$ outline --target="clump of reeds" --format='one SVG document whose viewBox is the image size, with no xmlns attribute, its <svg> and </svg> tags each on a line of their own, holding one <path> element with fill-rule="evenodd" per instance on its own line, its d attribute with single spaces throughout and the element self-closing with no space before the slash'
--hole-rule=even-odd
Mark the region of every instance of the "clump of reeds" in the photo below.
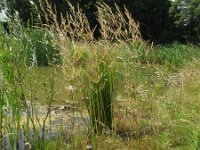
<svg viewBox="0 0 200 150">
<path fill-rule="evenodd" d="M 60 50 L 64 60 L 63 67 L 63 71 L 68 81 L 67 86 L 73 87 L 73 89 L 81 89 L 86 100 L 86 103 L 91 122 L 91 128 L 94 133 L 101 133 L 105 129 L 113 130 L 113 104 L 115 89 L 115 66 L 116 58 L 113 52 L 116 47 L 111 49 L 106 46 L 94 41 L 93 33 L 95 29 L 91 29 L 86 16 L 79 7 L 75 8 L 72 4 L 68 2 L 69 10 L 66 15 L 61 14 L 61 22 L 58 21 L 55 7 L 53 6 L 46 0 L 45 3 L 40 2 L 40 5 L 46 19 L 49 24 L 51 29 L 55 30 L 58 36 L 58 40 L 56 44 L 60 46 Z M 112 41 L 115 39 L 118 41 L 127 41 L 138 42 L 142 41 L 140 32 L 139 31 L 139 26 L 132 18 L 130 14 L 126 8 L 124 8 L 125 12 L 124 14 L 116 4 L 115 10 L 117 11 L 113 11 L 107 4 L 103 3 L 97 3 L 98 13 L 98 20 L 101 27 L 101 36 L 104 41 Z M 85 46 L 89 41 L 91 47 Z M 70 39 L 75 42 L 70 42 L 69 38 Z M 95 42 L 94 46 L 92 42 Z M 77 88 L 77 83 L 79 83 Z"/>
<path fill-rule="evenodd" d="M 110 132 L 113 128 L 113 108 L 115 85 L 115 63 L 113 58 L 114 54 L 113 52 L 109 53 L 107 50 L 102 48 L 102 50 L 96 51 L 94 52 L 89 61 L 92 62 L 86 66 L 84 73 L 84 86 L 85 86 L 83 91 L 87 94 L 87 98 L 86 103 L 90 117 L 91 128 L 94 133 L 100 133 L 104 130 L 109 130 Z M 100 47 L 97 48 L 101 48 L 101 45 Z"/>
</svg>

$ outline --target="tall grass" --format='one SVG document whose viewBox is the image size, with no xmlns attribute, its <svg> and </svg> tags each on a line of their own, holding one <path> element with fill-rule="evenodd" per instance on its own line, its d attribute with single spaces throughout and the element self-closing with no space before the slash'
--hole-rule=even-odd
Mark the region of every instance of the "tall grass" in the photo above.
<svg viewBox="0 0 200 150">
<path fill-rule="evenodd" d="M 16 22 L 13 22 L 10 27 L 11 34 L 6 34 L 1 27 L 0 48 L 0 61 L 1 83 L 1 114 L 0 112 L 1 120 L 0 124 L 1 140 L 1 149 L 18 149 L 25 143 L 25 139 L 34 140 L 44 139 L 45 133 L 44 134 L 45 129 L 46 121 L 49 116 L 50 111 L 47 111 L 46 117 L 43 119 L 43 123 L 41 129 L 43 130 L 42 137 L 40 137 L 40 134 L 36 128 L 36 124 L 40 125 L 40 121 L 38 120 L 36 115 L 33 110 L 35 109 L 33 104 L 34 102 L 33 91 L 31 83 L 35 81 L 30 81 L 30 96 L 25 92 L 27 87 L 25 83 L 26 79 L 28 80 L 30 72 L 33 66 L 30 65 L 33 63 L 32 57 L 29 52 L 32 50 L 30 46 L 31 45 L 27 33 L 21 25 Z M 48 105 L 48 110 L 49 110 L 51 106 L 54 93 L 53 89 L 53 81 L 49 81 L 46 83 L 52 83 L 52 84 L 46 87 L 46 98 Z M 33 138 L 29 138 L 31 134 Z M 30 101 L 31 105 L 28 105 Z"/>
<path fill-rule="evenodd" d="M 21 71 L 24 70 L 24 66 L 26 59 L 26 53 L 22 53 L 25 52 L 21 50 L 21 46 L 19 43 L 18 45 L 19 39 L 14 39 L 4 38 L 6 37 L 2 38 L 0 42 L 1 50 L 1 57 L 0 61 L 2 78 L 3 82 L 1 86 L 1 91 L 2 102 L 1 109 L 4 110 L 8 110 L 2 113 L 1 116 L 3 119 L 1 123 L 2 129 L 1 127 L 1 132 L 4 133 L 8 134 L 8 137 L 11 147 L 17 147 L 20 136 L 19 134 L 20 130 L 21 116 L 21 111 L 25 106 L 26 108 L 26 103 L 24 95 L 24 89 L 22 80 L 24 76 L 25 71 Z M 5 137 L 1 139 L 4 141 Z M 7 44 L 9 43 L 10 45 Z"/>
<path fill-rule="evenodd" d="M 88 93 L 86 103 L 90 117 L 91 123 L 91 128 L 94 133 L 100 133 L 104 130 L 108 130 L 113 131 L 113 111 L 115 80 L 115 63 L 112 56 L 106 52 L 99 51 L 94 53 L 96 54 L 92 56 L 92 61 L 91 59 L 92 64 L 84 68 L 85 82 L 83 83 L 87 86 L 83 87 L 85 88 L 84 92 Z"/>
<path fill-rule="evenodd" d="M 107 47 L 102 47 L 105 51 L 100 51 L 97 49 L 91 50 L 91 48 L 87 47 L 88 58 L 83 58 L 82 56 L 76 57 L 76 49 L 71 52 L 71 49 L 66 47 L 67 43 L 67 36 L 69 36 L 72 40 L 81 42 L 85 37 L 88 37 L 84 40 L 89 42 L 93 40 L 93 31 L 90 27 L 87 19 L 80 9 L 79 7 L 75 8 L 69 3 L 68 3 L 70 10 L 66 18 L 62 18 L 61 24 L 58 23 L 55 12 L 56 12 L 50 4 L 46 1 L 45 5 L 41 2 L 41 7 L 45 16 L 46 16 L 47 22 L 51 20 L 60 38 L 58 42 L 61 47 L 61 53 L 64 58 L 64 72 L 68 73 L 69 79 L 69 83 L 74 83 L 77 77 L 83 78 L 83 80 L 87 81 L 83 87 L 89 90 L 83 90 L 85 96 L 88 97 L 87 105 L 91 121 L 91 129 L 94 130 L 94 133 L 100 133 L 107 126 L 111 131 L 113 128 L 113 107 L 115 75 L 114 76 L 115 71 L 114 62 L 115 57 L 105 48 Z M 141 38 L 138 24 L 135 23 L 127 9 L 125 7 L 125 13 L 124 15 L 116 5 L 116 13 L 112 11 L 110 7 L 104 3 L 102 4 L 98 3 L 97 7 L 99 11 L 98 19 L 101 29 L 102 36 L 105 40 L 109 41 L 113 38 L 120 40 L 131 40 L 137 42 L 142 39 Z M 77 67 L 74 61 L 77 62 L 88 63 L 91 65 L 81 66 Z M 76 43 L 72 45 L 76 48 Z M 80 73 L 81 70 L 85 73 Z M 116 22 L 116 25 L 112 24 Z M 77 75 L 77 69 L 79 73 Z M 104 12 L 109 12 L 108 14 Z M 107 19 L 104 18 L 111 18 Z"/>
<path fill-rule="evenodd" d="M 54 41 L 56 34 L 53 32 L 48 31 L 48 29 L 42 28 L 38 28 L 34 27 L 30 28 L 25 28 L 21 23 L 17 15 L 15 16 L 10 16 L 10 20 L 8 22 L 9 29 L 9 33 L 5 33 L 3 26 L 1 26 L 2 30 L 1 32 L 2 34 L 2 42 L 4 42 L 8 47 L 12 47 L 14 43 L 19 48 L 21 53 L 25 54 L 26 58 L 25 56 L 24 58 L 22 54 L 22 59 L 25 59 L 27 65 L 46 66 L 50 65 L 61 64 L 62 60 L 59 51 L 54 42 L 56 41 Z M 17 44 L 15 43 L 17 40 Z"/>
<path fill-rule="evenodd" d="M 115 3 L 115 7 L 114 10 L 105 3 L 97 3 L 98 15 L 98 21 L 100 25 L 100 31 L 102 39 L 110 41 L 118 42 L 122 41 L 131 42 L 129 41 L 136 42 L 142 42 L 142 39 L 139 27 L 139 25 L 133 18 L 125 6 L 122 11 Z M 124 9 L 124 13 L 122 12 Z"/>
<path fill-rule="evenodd" d="M 59 36 L 59 40 L 58 42 L 60 47 L 61 53 L 64 59 L 64 67 L 63 71 L 68 75 L 69 83 L 72 87 L 76 87 L 76 82 L 79 77 L 82 81 L 83 88 L 82 92 L 86 100 L 86 105 L 90 116 L 91 126 L 90 128 L 93 133 L 101 133 L 105 129 L 113 131 L 113 111 L 115 80 L 115 63 L 117 59 L 113 52 L 114 52 L 114 48 L 118 49 L 118 46 L 113 46 L 113 49 L 109 50 L 111 48 L 104 45 L 106 45 L 114 39 L 119 42 L 127 41 L 136 42 L 140 43 L 142 41 L 139 29 L 139 25 L 135 22 L 130 14 L 126 8 L 124 8 L 125 12 L 124 14 L 116 4 L 116 11 L 112 11 L 108 5 L 104 3 L 97 3 L 98 15 L 98 21 L 101 27 L 101 34 L 104 41 L 100 44 L 94 41 L 93 33 L 94 29 L 91 29 L 85 16 L 78 6 L 75 8 L 69 3 L 68 3 L 70 10 L 68 13 L 66 18 L 62 18 L 61 24 L 58 23 L 55 12 L 56 12 L 50 4 L 46 1 L 45 5 L 41 2 L 41 7 L 46 18 L 47 22 L 51 19 L 51 23 L 56 30 Z M 76 49 L 78 44 L 84 47 L 84 44 L 79 42 L 85 42 L 91 45 L 93 49 L 92 49 L 86 45 L 86 52 L 77 52 L 81 49 Z M 69 38 L 76 43 L 72 43 L 72 49 L 69 47 L 65 47 L 69 44 L 67 37 L 71 37 Z M 95 47 L 94 48 L 93 44 L 100 45 Z M 87 56 L 82 56 L 87 52 Z M 81 54 L 77 57 L 77 53 Z M 102 43 L 104 46 L 100 46 Z M 77 61 L 79 65 L 77 67 Z"/>
<path fill-rule="evenodd" d="M 148 59 L 150 63 L 165 64 L 169 63 L 175 66 L 180 66 L 184 64 L 184 62 L 188 61 L 192 61 L 199 58 L 199 47 L 198 47 L 194 45 L 189 44 L 185 45 L 175 43 L 171 45 L 161 46 L 155 46 L 150 52 L 148 57 L 146 58 Z"/>
</svg>

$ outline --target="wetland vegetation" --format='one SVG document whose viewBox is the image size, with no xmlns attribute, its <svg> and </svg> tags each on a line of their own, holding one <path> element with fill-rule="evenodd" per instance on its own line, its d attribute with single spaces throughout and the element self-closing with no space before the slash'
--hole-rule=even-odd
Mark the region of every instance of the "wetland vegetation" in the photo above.
<svg viewBox="0 0 200 150">
<path fill-rule="evenodd" d="M 0 29 L 0 145 L 0 149 L 4 150 L 11 149 L 47 149 L 123 149 L 136 149 L 140 150 L 153 149 L 200 149 L 200 100 L 200 45 L 188 43 L 184 44 L 176 42 L 172 44 L 158 45 L 143 40 L 139 29 L 139 24 L 135 22 L 128 10 L 125 7 L 125 14 L 115 5 L 116 13 L 106 3 L 97 3 L 98 10 L 101 39 L 97 40 L 92 36 L 94 31 L 89 25 L 87 18 L 81 10 L 68 3 L 70 9 L 67 19 L 63 18 L 58 22 L 53 9 L 47 0 L 45 6 L 41 6 L 43 13 L 48 15 L 49 23 L 38 27 L 25 27 L 15 16 L 9 18 L 9 34 L 1 24 Z"/>
</svg>

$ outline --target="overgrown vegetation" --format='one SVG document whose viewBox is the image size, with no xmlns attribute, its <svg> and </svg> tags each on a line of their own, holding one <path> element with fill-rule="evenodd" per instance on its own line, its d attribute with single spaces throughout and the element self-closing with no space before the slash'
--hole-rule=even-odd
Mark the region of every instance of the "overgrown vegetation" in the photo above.
<svg viewBox="0 0 200 150">
<path fill-rule="evenodd" d="M 139 25 L 134 20 L 126 8 L 124 14 L 115 4 L 116 13 L 106 3 L 97 3 L 98 19 L 102 39 L 96 41 L 93 36 L 94 28 L 90 27 L 87 17 L 79 7 L 75 8 L 68 2 L 70 10 L 66 18 L 61 16 L 60 21 L 57 20 L 56 11 L 49 2 L 45 0 L 45 7 L 41 4 L 41 9 L 47 17 L 46 24 L 39 28 L 26 28 L 13 18 L 9 23 L 10 33 L 6 33 L 1 25 L 0 34 L 0 70 L 1 75 L 0 102 L 0 149 L 124 149 L 199 149 L 199 81 L 200 53 L 199 47 L 191 44 L 184 45 L 177 43 L 170 45 L 154 45 L 145 41 L 141 37 Z M 43 68 L 47 75 L 41 74 L 37 71 L 43 66 L 50 66 Z M 59 100 L 64 97 L 63 101 Z"/>
</svg>

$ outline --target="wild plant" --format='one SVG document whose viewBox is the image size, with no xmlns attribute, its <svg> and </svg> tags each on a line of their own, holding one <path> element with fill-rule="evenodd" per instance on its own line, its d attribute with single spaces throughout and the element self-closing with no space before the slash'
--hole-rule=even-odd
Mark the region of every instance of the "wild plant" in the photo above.
<svg viewBox="0 0 200 150">
<path fill-rule="evenodd" d="M 66 11 L 66 14 L 61 14 L 61 21 L 59 22 L 57 18 L 57 12 L 54 6 L 53 6 L 46 0 L 43 2 L 40 0 L 40 7 L 43 13 L 43 17 L 44 16 L 47 23 L 47 26 L 50 25 L 62 36 L 67 36 L 64 39 L 67 37 L 71 39 L 69 40 L 76 41 L 93 41 L 94 39 L 93 35 L 94 29 L 91 29 L 87 18 L 86 16 L 79 7 L 79 5 L 76 6 L 78 7 L 74 7 L 68 0 L 68 5 L 69 9 L 67 13 Z"/>
<path fill-rule="evenodd" d="M 46 22 L 50 25 L 51 30 L 55 30 L 58 37 L 58 43 L 62 55 L 64 60 L 62 65 L 65 76 L 68 80 L 67 87 L 72 87 L 73 89 L 82 87 L 83 96 L 86 100 L 86 103 L 90 117 L 91 121 L 91 129 L 93 133 L 101 133 L 104 129 L 113 130 L 113 107 L 115 80 L 115 56 L 111 56 L 114 54 L 114 47 L 111 51 L 107 46 L 96 46 L 100 49 L 98 49 L 91 45 L 102 45 L 97 43 L 91 43 L 94 39 L 93 35 L 94 29 L 90 28 L 87 18 L 79 7 L 75 8 L 68 1 L 69 11 L 65 17 L 62 13 L 61 22 L 58 22 L 55 8 L 47 1 L 44 2 L 40 1 L 40 6 L 43 12 L 44 17 L 46 18 Z M 98 13 L 98 20 L 101 27 L 101 31 L 102 37 L 105 41 L 110 41 L 114 38 L 121 41 L 127 41 L 138 42 L 142 41 L 141 36 L 139 30 L 139 25 L 135 22 L 130 14 L 126 8 L 124 8 L 125 12 L 124 14 L 116 4 L 116 12 L 112 11 L 110 7 L 104 3 L 97 3 Z M 92 48 L 85 46 L 89 41 Z M 70 42 L 68 38 L 69 37 L 74 42 Z M 83 48 L 80 51 L 80 44 Z"/>
<path fill-rule="evenodd" d="M 84 86 L 83 92 L 87 93 L 87 98 L 86 103 L 90 118 L 91 129 L 93 133 L 100 134 L 103 130 L 108 131 L 113 131 L 113 118 L 114 120 L 113 113 L 113 109 L 115 85 L 115 66 L 113 52 L 106 49 L 102 49 L 104 50 L 96 50 L 90 53 L 94 53 L 90 56 L 89 62 L 91 62 L 84 70 L 85 88 Z"/>
<path fill-rule="evenodd" d="M 105 3 L 97 3 L 98 15 L 98 21 L 100 25 L 100 31 L 101 35 L 104 40 L 113 41 L 124 41 L 141 42 L 141 37 L 139 25 L 133 18 L 125 6 L 124 9 L 124 14 L 122 11 L 116 4 L 114 10 Z"/>
<path fill-rule="evenodd" d="M 27 108 L 27 104 L 25 100 L 24 85 L 23 81 L 25 70 L 24 71 L 26 57 L 26 53 L 23 53 L 23 51 L 21 51 L 22 45 L 18 40 L 20 40 L 16 38 L 16 39 L 9 38 L 13 35 L 8 36 L 8 34 L 6 38 L 6 36 L 0 41 L 1 49 L 1 58 L 0 60 L 1 72 L 3 80 L 3 89 L 1 93 L 2 101 L 3 106 L 0 108 L 4 110 L 8 110 L 3 114 L 3 120 L 2 118 L 3 124 L 3 128 L 0 129 L 5 133 L 9 135 L 10 133 L 10 136 L 8 137 L 10 144 L 13 148 L 18 146 L 19 136 L 20 127 L 21 123 L 21 115 L 23 108 Z"/>
<path fill-rule="evenodd" d="M 15 24 L 10 24 L 10 29 L 11 33 L 6 35 L 4 33 L 0 39 L 0 47 L 1 51 L 0 56 L 0 66 L 2 77 L 1 98 L 2 102 L 1 109 L 1 127 L 2 139 L 10 144 L 8 148 L 19 148 L 19 144 L 21 133 L 24 129 L 24 136 L 30 137 L 30 128 L 34 129 L 33 130 L 33 135 L 35 140 L 38 134 L 36 131 L 36 125 L 37 123 L 35 119 L 36 115 L 34 112 L 34 101 L 32 85 L 33 80 L 30 83 L 30 96 L 28 96 L 26 88 L 27 86 L 25 83 L 26 79 L 29 78 L 29 74 L 32 67 L 30 65 L 33 60 L 31 59 L 29 51 L 33 50 L 29 41 L 29 37 L 22 26 L 18 22 Z M 48 86 L 46 91 L 48 108 L 47 114 L 44 120 L 41 129 L 45 130 L 46 121 L 49 116 L 51 104 L 54 95 L 53 88 L 53 81 L 51 81 L 52 85 Z M 30 101 L 30 106 L 28 102 L 28 101 Z M 21 115 L 25 113 L 26 115 Z M 4 136 L 8 135 L 8 137 Z M 44 131 L 43 136 L 44 138 Z"/>
</svg>

